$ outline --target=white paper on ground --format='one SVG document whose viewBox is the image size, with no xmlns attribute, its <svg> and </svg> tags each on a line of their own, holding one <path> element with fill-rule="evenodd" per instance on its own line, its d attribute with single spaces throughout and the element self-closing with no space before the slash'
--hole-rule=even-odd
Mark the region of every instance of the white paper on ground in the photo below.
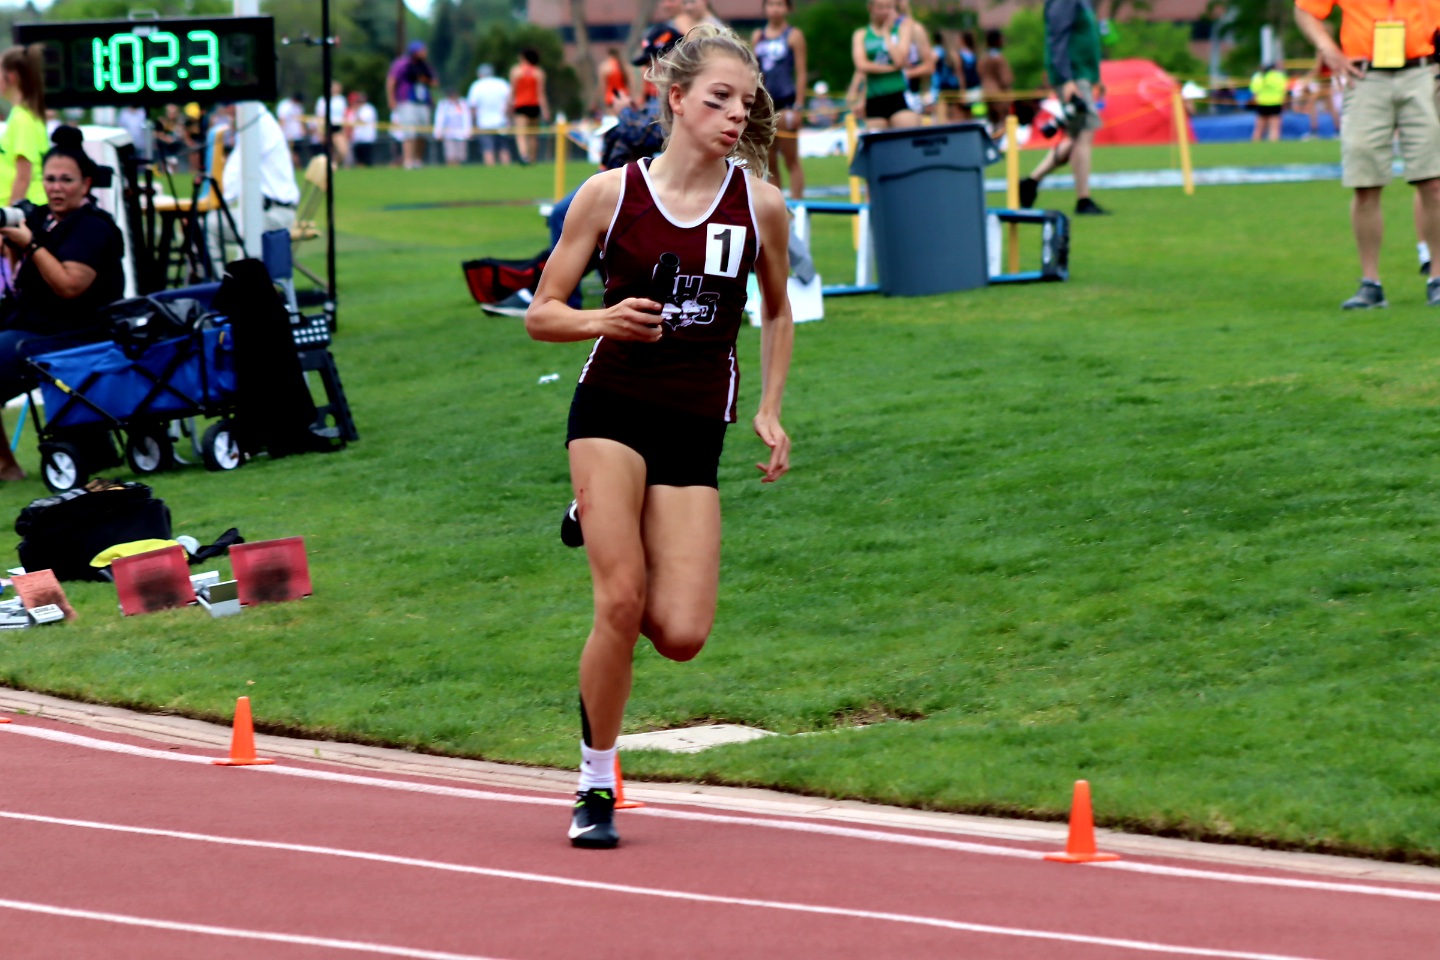
<svg viewBox="0 0 1440 960">
<path fill-rule="evenodd" d="M 788 292 L 793 318 L 796 323 L 820 320 L 824 319 L 823 284 L 822 278 L 817 273 L 809 284 L 803 283 L 794 276 L 788 277 Z M 747 297 L 746 310 L 749 314 L 751 326 L 757 327 L 761 326 L 761 298 L 757 282 L 752 272 L 747 282 Z"/>
</svg>

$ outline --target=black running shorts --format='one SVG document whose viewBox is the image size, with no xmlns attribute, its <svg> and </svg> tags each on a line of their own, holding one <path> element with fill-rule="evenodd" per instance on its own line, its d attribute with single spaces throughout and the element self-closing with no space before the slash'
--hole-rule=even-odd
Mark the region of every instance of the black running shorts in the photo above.
<svg viewBox="0 0 1440 960">
<path fill-rule="evenodd" d="M 865 116 L 869 119 L 890 119 L 894 114 L 909 109 L 904 92 L 898 92 L 869 98 L 865 102 Z"/>
<path fill-rule="evenodd" d="M 600 438 L 616 441 L 636 451 L 646 462 L 646 485 L 718 487 L 718 466 L 727 425 L 723 420 L 707 418 L 634 399 L 604 389 L 582 383 L 577 385 L 569 414 L 566 445 L 577 439 Z"/>
</svg>

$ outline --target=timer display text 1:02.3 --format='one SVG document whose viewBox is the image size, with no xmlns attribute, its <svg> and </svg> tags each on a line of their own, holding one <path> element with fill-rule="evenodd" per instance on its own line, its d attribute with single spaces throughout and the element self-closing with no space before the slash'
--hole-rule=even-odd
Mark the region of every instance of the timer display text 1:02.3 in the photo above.
<svg viewBox="0 0 1440 960">
<path fill-rule="evenodd" d="M 57 108 L 110 105 L 157 106 L 169 103 L 197 102 L 203 105 L 247 100 L 272 101 L 277 96 L 274 19 L 263 17 L 207 17 L 104 21 L 51 21 L 14 24 L 13 34 L 16 44 L 39 44 L 42 51 L 46 104 Z"/>
<path fill-rule="evenodd" d="M 185 91 L 206 92 L 220 87 L 219 37 L 212 30 L 191 30 L 186 32 L 184 45 L 176 34 L 165 30 L 157 30 L 144 34 L 129 32 L 112 34 L 107 40 L 101 37 L 92 38 L 92 61 L 95 90 L 131 94 L 146 90 L 158 93 Z"/>
</svg>

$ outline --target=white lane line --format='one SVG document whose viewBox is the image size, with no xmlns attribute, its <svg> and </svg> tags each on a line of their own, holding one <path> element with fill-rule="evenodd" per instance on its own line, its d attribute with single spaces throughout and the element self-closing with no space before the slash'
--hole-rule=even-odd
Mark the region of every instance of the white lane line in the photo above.
<svg viewBox="0 0 1440 960">
<path fill-rule="evenodd" d="M 186 923 L 150 918 L 77 909 L 17 900 L 0 899 L 0 908 L 18 911 L 131 926 L 230 938 L 326 948 L 338 950 L 428 960 L 491 960 L 485 957 L 346 940 Z"/>
<path fill-rule="evenodd" d="M 304 844 L 256 840 L 0 811 L 0 818 L 54 825 L 199 842 L 210 844 L 308 854 L 566 887 L 700 903 L 749 907 L 797 913 L 923 926 L 963 932 L 1101 946 L 1149 953 L 1245 960 L 1308 960 L 1299 956 L 1182 946 L 1144 941 L 964 922 L 933 917 L 679 891 L 595 881 Z"/>
<path fill-rule="evenodd" d="M 1039 861 L 1044 858 L 1041 851 L 803 821 L 705 813 L 649 806 L 626 812 L 630 815 L 782 830 L 952 851 Z M 1435 902 L 1440 902 L 1440 892 L 1331 881 L 1286 878 L 1147 864 L 1131 860 L 1084 865 L 1090 867 L 1211 881 Z M 230 769 L 473 800 L 547 806 L 572 806 L 571 800 L 436 785 L 280 765 L 271 765 Z M 14 723 L 0 726 L 0 733 L 11 733 L 98 750 L 155 759 L 208 765 L 213 758 L 148 748 Z"/>
</svg>

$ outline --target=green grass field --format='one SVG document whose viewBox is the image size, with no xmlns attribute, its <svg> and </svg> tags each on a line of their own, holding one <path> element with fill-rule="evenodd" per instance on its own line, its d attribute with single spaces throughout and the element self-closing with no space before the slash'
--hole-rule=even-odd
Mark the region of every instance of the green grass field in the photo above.
<svg viewBox="0 0 1440 960">
<path fill-rule="evenodd" d="M 628 776 L 753 785 L 937 809 L 1063 817 L 1074 778 L 1092 781 L 1099 822 L 1144 831 L 1440 863 L 1440 655 L 1439 311 L 1427 311 L 1414 259 L 1408 190 L 1389 190 L 1388 311 L 1353 316 L 1337 309 L 1358 280 L 1344 193 L 1336 183 L 1102 194 L 1115 216 L 1074 223 L 1072 281 L 909 300 L 832 299 L 825 322 L 800 327 L 784 419 L 795 441 L 793 473 L 763 488 L 752 465 L 763 449 L 744 422 L 731 433 L 721 469 L 726 536 L 720 607 L 711 645 L 695 663 L 673 665 L 641 646 L 628 732 L 725 719 L 792 735 L 685 756 L 645 753 L 627 757 Z M 572 382 L 588 346 L 531 343 L 518 321 L 486 318 L 469 300 L 458 262 L 477 255 L 528 255 L 547 245 L 542 221 L 527 201 L 549 193 L 551 170 L 346 171 L 339 179 L 341 326 L 335 350 L 364 440 L 340 454 L 257 461 L 223 476 L 192 468 L 152 478 L 183 532 L 207 540 L 234 524 L 250 539 L 304 534 L 317 590 L 314 598 L 214 622 L 196 609 L 122 620 L 111 587 L 78 583 L 69 590 L 82 618 L 70 626 L 0 635 L 0 683 L 63 695 L 225 720 L 238 694 L 251 694 L 260 726 L 492 759 L 569 766 L 576 752 L 574 668 L 591 612 L 585 559 L 555 537 L 568 486 L 562 429 Z M 1200 164 L 1334 161 L 1336 144 L 1200 147 Z M 1101 170 L 1166 166 L 1165 149 L 1101 151 Z M 850 270 L 843 220 L 817 242 L 827 276 Z M 758 336 L 745 328 L 743 410 L 756 402 Z M 386 205 L 470 199 L 497 205 L 393 212 Z M 32 479 L 2 491 L 12 513 L 44 490 Z M 813 182 L 841 182 L 842 161 L 814 163 Z M 1051 192 L 1041 201 L 1068 210 L 1074 198 Z"/>
</svg>

